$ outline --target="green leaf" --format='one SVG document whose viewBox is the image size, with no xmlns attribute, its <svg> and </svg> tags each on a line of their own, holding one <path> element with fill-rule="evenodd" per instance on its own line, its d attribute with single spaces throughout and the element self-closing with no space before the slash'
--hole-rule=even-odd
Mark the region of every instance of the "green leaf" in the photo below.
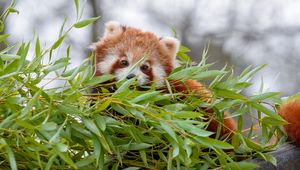
<svg viewBox="0 0 300 170">
<path fill-rule="evenodd" d="M 45 167 L 45 170 L 50 170 L 52 166 L 52 165 L 55 160 L 57 156 L 57 154 L 53 154 L 48 161 Z"/>
<path fill-rule="evenodd" d="M 176 122 L 179 126 L 180 127 L 187 131 L 188 132 L 189 132 L 195 135 L 203 137 L 208 137 L 215 133 L 214 132 L 210 132 L 200 128 L 192 124 L 191 122 L 187 121 L 176 121 Z M 205 126 L 205 123 L 203 123 L 201 127 Z"/>
<path fill-rule="evenodd" d="M 17 124 L 27 129 L 35 129 L 36 127 L 29 123 L 25 121 L 21 120 L 17 120 Z"/>
<path fill-rule="evenodd" d="M 259 66 L 250 71 L 248 71 L 252 68 L 251 67 L 250 65 L 244 72 L 243 71 L 240 77 L 240 81 L 242 82 L 246 82 L 250 80 L 254 75 L 255 74 L 259 71 L 266 66 L 268 65 L 265 64 L 260 66 Z"/>
<path fill-rule="evenodd" d="M 108 81 L 113 79 L 115 76 L 108 74 L 107 74 L 100 76 L 96 76 L 94 77 L 85 84 L 88 86 L 94 86 Z"/>
<path fill-rule="evenodd" d="M 1 18 L 0 23 L 0 33 L 3 32 L 4 28 L 4 23 Z"/>
<path fill-rule="evenodd" d="M 10 7 L 9 9 L 8 7 L 8 11 L 11 13 L 15 13 L 19 14 L 19 11 L 15 9 Z"/>
<path fill-rule="evenodd" d="M 114 92 L 113 97 L 120 97 L 120 95 L 121 93 L 129 91 L 129 87 L 134 84 L 136 83 L 136 82 L 135 78 L 131 78 L 133 79 L 126 80 L 117 90 L 117 91 Z"/>
<path fill-rule="evenodd" d="M 14 73 L 5 74 L 2 76 L 0 76 L 0 80 L 5 78 L 12 77 L 12 76 L 20 74 L 19 72 L 12 72 Z"/>
<path fill-rule="evenodd" d="M 65 113 L 74 114 L 80 115 L 82 113 L 77 107 L 70 104 L 62 104 L 57 107 L 61 110 L 59 111 L 61 111 Z"/>
<path fill-rule="evenodd" d="M 0 56 L 0 76 L 2 71 L 3 72 L 4 67 L 4 63 L 2 59 L 1 58 Z"/>
<path fill-rule="evenodd" d="M 193 79 L 198 80 L 202 80 L 208 78 L 215 77 L 225 73 L 227 72 L 216 70 L 210 70 L 208 71 L 202 72 L 194 76 L 193 75 Z"/>
<path fill-rule="evenodd" d="M 165 110 L 175 112 L 180 111 L 188 107 L 186 104 L 179 103 L 167 105 L 164 106 Z"/>
<path fill-rule="evenodd" d="M 258 94 L 260 95 L 255 95 L 250 97 L 250 100 L 254 102 L 255 101 L 259 101 L 267 99 L 272 97 L 277 96 L 283 93 L 279 92 L 266 92 L 268 93 Z"/>
<path fill-rule="evenodd" d="M 55 146 L 58 151 L 63 152 L 67 152 L 68 150 L 68 146 L 66 144 L 60 143 L 56 143 Z"/>
<path fill-rule="evenodd" d="M 99 168 L 104 166 L 104 155 L 102 147 L 99 140 L 98 139 L 98 138 L 93 135 L 92 139 L 93 143 L 94 149 L 96 160 L 96 165 L 99 165 Z"/>
<path fill-rule="evenodd" d="M 128 144 L 119 146 L 121 150 L 141 150 L 146 149 L 152 146 L 151 144 L 143 143 L 132 143 Z"/>
<path fill-rule="evenodd" d="M 172 144 L 172 145 L 174 149 L 173 148 L 172 157 L 174 158 L 178 156 L 180 151 L 179 146 L 175 143 Z"/>
<path fill-rule="evenodd" d="M 181 45 L 179 51 L 185 53 L 186 53 L 191 51 L 188 47 Z"/>
<path fill-rule="evenodd" d="M 65 17 L 63 22 L 60 28 L 59 35 L 60 38 L 63 34 L 64 28 L 64 27 L 67 21 L 67 17 Z"/>
<path fill-rule="evenodd" d="M 286 125 L 289 123 L 287 122 L 283 119 L 279 119 L 272 117 L 265 117 L 262 119 L 262 123 L 276 126 L 281 125 Z"/>
<path fill-rule="evenodd" d="M 74 27 L 77 28 L 81 28 L 86 26 L 94 22 L 100 18 L 101 17 L 96 17 L 88 19 L 81 21 L 80 21 L 74 24 Z"/>
<path fill-rule="evenodd" d="M 103 116 L 97 115 L 96 116 L 96 122 L 97 126 L 101 129 L 99 130 L 105 131 L 106 127 L 106 122 Z"/>
<path fill-rule="evenodd" d="M 40 55 L 41 51 L 40 46 L 40 42 L 39 37 L 37 37 L 35 47 L 35 55 L 36 57 Z"/>
<path fill-rule="evenodd" d="M 2 60 L 7 61 L 13 60 L 17 60 L 21 58 L 21 56 L 13 54 L 4 54 L 0 53 L 0 56 Z"/>
<path fill-rule="evenodd" d="M 184 80 L 191 79 L 191 77 L 199 74 L 205 70 L 210 66 L 212 65 L 205 65 L 207 66 L 199 67 L 191 67 L 179 70 L 180 71 L 174 72 L 170 75 L 169 74 L 169 79 L 174 80 L 179 80 L 183 81 Z"/>
<path fill-rule="evenodd" d="M 174 139 L 174 142 L 175 140 L 177 144 L 178 142 L 178 141 L 175 133 L 171 127 L 164 122 L 162 121 L 160 121 L 160 124 L 163 129 Z"/>
<path fill-rule="evenodd" d="M 271 117 L 275 119 L 282 120 L 282 118 L 277 114 L 273 111 L 260 104 L 254 103 L 249 104 L 258 110 L 258 111 L 262 112 Z"/>
<path fill-rule="evenodd" d="M 101 102 L 101 105 L 96 107 L 95 113 L 99 113 L 104 110 L 109 106 L 110 106 L 111 102 L 112 102 L 112 98 L 110 98 L 106 99 L 102 104 Z"/>
<path fill-rule="evenodd" d="M 0 42 L 6 41 L 6 38 L 10 36 L 10 34 L 3 34 L 1 35 L 0 36 Z M 1 31 L 0 30 L 0 32 L 1 32 Z"/>
<path fill-rule="evenodd" d="M 78 0 L 74 0 L 74 3 L 76 11 L 76 15 L 77 17 L 75 18 L 78 18 L 79 14 L 78 12 L 79 10 L 79 4 Z"/>
<path fill-rule="evenodd" d="M 177 113 L 176 111 L 174 115 L 179 118 L 191 118 L 191 119 L 203 116 L 203 114 L 198 112 L 190 111 L 178 111 Z"/>
<path fill-rule="evenodd" d="M 9 147 L 4 139 L 0 139 L 0 143 L 3 145 L 5 145 L 5 150 L 8 156 L 9 164 L 10 162 L 10 167 L 12 170 L 16 170 L 18 169 L 17 166 L 16 160 L 14 154 L 13 149 L 12 151 L 11 147 Z"/>
<path fill-rule="evenodd" d="M 227 149 L 233 149 L 233 146 L 226 142 L 221 141 L 214 139 L 206 137 L 195 137 L 196 140 L 200 143 L 208 147 L 212 148 L 216 147 L 214 148 Z"/>
<path fill-rule="evenodd" d="M 270 162 L 275 166 L 277 166 L 277 161 L 275 157 L 267 153 L 265 153 L 257 152 L 259 156 L 265 160 Z"/>
<path fill-rule="evenodd" d="M 83 121 L 86 127 L 92 132 L 99 137 L 99 139 L 104 149 L 110 153 L 112 153 L 108 143 L 104 136 L 103 135 L 99 130 L 95 123 L 91 120 L 87 119 L 83 119 L 85 120 Z"/>
<path fill-rule="evenodd" d="M 258 165 L 250 162 L 242 161 L 240 162 L 234 162 L 228 163 L 225 167 L 224 165 L 224 169 L 234 169 L 245 170 L 249 170 L 254 169 L 259 167 Z"/>
<path fill-rule="evenodd" d="M 67 153 L 59 152 L 61 151 L 56 151 L 57 153 L 60 157 L 61 159 L 62 157 L 62 161 L 63 160 L 71 166 L 76 169 L 77 169 L 77 167 L 75 163 L 73 161 L 69 156 Z"/>
<path fill-rule="evenodd" d="M 141 95 L 140 95 L 135 98 L 129 101 L 132 103 L 137 103 L 147 100 L 148 102 L 152 101 L 150 99 L 159 95 L 161 93 L 158 91 L 155 91 L 151 92 L 145 93 Z"/>
<path fill-rule="evenodd" d="M 93 121 L 89 119 L 84 119 L 83 121 L 85 125 L 89 130 L 97 135 L 101 134 L 100 133 L 99 129 L 97 127 Z"/>
<path fill-rule="evenodd" d="M 85 168 L 83 167 L 90 165 L 91 163 L 92 165 L 95 160 L 95 156 L 93 155 L 89 155 L 91 156 L 88 156 L 82 159 L 77 162 L 76 161 L 76 166 L 79 168 Z"/>
<path fill-rule="evenodd" d="M 218 96 L 221 96 L 225 98 L 238 99 L 246 101 L 249 99 L 243 95 L 230 90 L 224 89 L 216 89 L 215 92 Z"/>
<path fill-rule="evenodd" d="M 6 148 L 6 152 L 8 155 L 9 160 L 11 169 L 13 170 L 17 170 L 17 166 L 15 158 L 13 152 L 11 148 L 7 146 Z"/>
<path fill-rule="evenodd" d="M 52 44 L 51 50 L 53 50 L 59 47 L 60 45 L 63 41 L 65 37 L 65 35 L 64 35 L 60 37 L 59 37 L 53 45 Z"/>
<path fill-rule="evenodd" d="M 60 136 L 62 132 L 64 127 L 67 122 L 68 119 L 66 118 L 63 123 L 62 126 L 61 124 L 57 131 L 51 138 L 49 141 L 50 143 L 55 142 L 57 142 L 57 140 Z"/>
<path fill-rule="evenodd" d="M 42 124 L 40 128 L 43 130 L 48 131 L 52 131 L 56 129 L 57 128 L 57 124 L 54 122 L 47 122 L 43 124 Z"/>
<path fill-rule="evenodd" d="M 29 101 L 24 109 L 23 108 L 20 115 L 20 119 L 21 118 L 25 116 L 31 111 L 33 107 L 37 102 L 40 95 L 42 91 L 43 90 L 38 90 L 40 91 L 37 91 L 34 95 Z"/>
<path fill-rule="evenodd" d="M 67 62 L 63 62 L 59 63 L 45 67 L 41 70 L 46 74 L 48 74 L 49 73 L 57 70 L 67 66 L 69 63 Z"/>
</svg>

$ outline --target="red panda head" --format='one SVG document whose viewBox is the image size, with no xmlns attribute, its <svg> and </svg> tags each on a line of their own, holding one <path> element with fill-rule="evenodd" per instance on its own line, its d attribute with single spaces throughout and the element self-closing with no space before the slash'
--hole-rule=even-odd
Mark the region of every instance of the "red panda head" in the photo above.
<svg viewBox="0 0 300 170">
<path fill-rule="evenodd" d="M 129 79 L 133 77 L 137 77 L 138 84 L 143 85 L 152 82 L 162 83 L 164 78 L 169 75 L 172 70 L 176 67 L 176 55 L 179 49 L 180 43 L 177 39 L 170 37 L 160 38 L 150 32 L 145 32 L 139 29 L 122 26 L 117 22 L 111 21 L 106 24 L 104 35 L 99 42 L 95 43 L 93 47 L 94 47 L 96 58 L 96 75 L 98 76 L 104 74 L 111 74 L 115 75 L 117 80 L 125 78 Z"/>
</svg>

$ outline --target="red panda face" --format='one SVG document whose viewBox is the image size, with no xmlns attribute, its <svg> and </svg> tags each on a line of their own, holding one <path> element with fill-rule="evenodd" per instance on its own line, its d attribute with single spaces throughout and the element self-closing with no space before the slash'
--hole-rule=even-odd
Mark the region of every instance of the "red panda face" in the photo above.
<svg viewBox="0 0 300 170">
<path fill-rule="evenodd" d="M 100 72 L 104 74 L 107 73 L 115 75 L 117 80 L 128 79 L 130 79 L 136 77 L 139 85 L 144 85 L 149 83 L 155 80 L 163 79 L 166 75 L 166 74 L 162 67 L 159 63 L 155 63 L 155 61 L 151 61 L 147 55 L 146 53 L 145 55 L 140 57 L 135 57 L 130 51 L 123 54 L 117 53 L 111 53 L 106 56 L 104 60 L 99 62 L 97 65 L 98 69 L 99 67 Z M 155 70 L 160 70 L 158 71 Z"/>
<path fill-rule="evenodd" d="M 160 39 L 152 33 L 142 31 L 138 29 L 129 27 L 122 27 L 116 22 L 108 22 L 106 26 L 105 34 L 100 41 L 94 44 L 94 48 L 96 57 L 96 75 L 109 74 L 115 75 L 117 80 L 136 77 L 139 85 L 145 85 L 154 82 L 161 84 L 166 76 L 168 76 L 175 67 L 175 60 L 179 45 L 179 41 L 174 38 L 164 38 Z"/>
</svg>

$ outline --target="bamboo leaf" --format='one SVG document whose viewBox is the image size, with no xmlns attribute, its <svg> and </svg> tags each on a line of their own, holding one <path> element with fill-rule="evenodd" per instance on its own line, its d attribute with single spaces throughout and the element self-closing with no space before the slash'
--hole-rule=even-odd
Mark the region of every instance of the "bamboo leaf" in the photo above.
<svg viewBox="0 0 300 170">
<path fill-rule="evenodd" d="M 80 21 L 74 24 L 74 27 L 77 28 L 81 28 L 86 26 L 94 22 L 100 18 L 101 17 L 96 17 L 88 19 L 81 21 Z"/>
<path fill-rule="evenodd" d="M 154 92 L 145 93 L 141 95 L 140 95 L 135 98 L 129 101 L 132 103 L 138 103 L 146 100 L 149 101 L 151 100 L 148 100 L 159 95 L 161 93 L 158 91 L 152 91 Z"/>
<path fill-rule="evenodd" d="M 196 137 L 195 139 L 202 144 L 208 147 L 212 148 L 217 147 L 215 148 L 226 149 L 233 149 L 233 146 L 226 142 L 220 141 L 215 139 L 202 137 Z"/>
<path fill-rule="evenodd" d="M 36 57 L 40 55 L 41 51 L 40 47 L 41 49 L 40 45 L 40 41 L 38 36 L 36 40 L 35 51 L 35 55 Z"/>
<path fill-rule="evenodd" d="M 29 101 L 24 109 L 22 109 L 20 116 L 21 118 L 25 116 L 32 110 L 33 106 L 37 103 L 38 99 L 38 98 L 40 95 L 42 91 L 43 90 L 38 90 L 40 91 L 37 91 L 34 95 Z"/>
<path fill-rule="evenodd" d="M 238 99 L 246 101 L 248 100 L 248 98 L 240 94 L 230 90 L 224 89 L 216 89 L 216 91 L 215 91 L 218 96 L 221 96 L 225 98 Z"/>
<path fill-rule="evenodd" d="M 107 74 L 108 75 L 98 76 L 94 77 L 85 84 L 88 86 L 94 86 L 108 81 L 113 79 L 114 77 L 113 75 Z"/>
<path fill-rule="evenodd" d="M 62 157 L 62 161 L 63 160 L 71 166 L 76 169 L 77 169 L 77 166 L 76 165 L 69 156 L 68 154 L 61 152 L 57 151 L 57 153 L 60 157 L 61 159 Z"/>
<path fill-rule="evenodd" d="M 21 56 L 13 54 L 4 54 L 0 53 L 0 55 L 1 59 L 5 61 L 18 60 L 22 57 Z"/>
<path fill-rule="evenodd" d="M 3 34 L 1 35 L 0 36 L 0 42 L 6 41 L 6 38 L 10 36 L 10 34 Z M 1 32 L 1 31 L 0 30 L 0 32 Z"/>
<path fill-rule="evenodd" d="M 250 100 L 254 102 L 254 101 L 258 101 L 267 99 L 272 97 L 277 96 L 283 93 L 279 92 L 267 92 L 269 93 L 258 94 L 260 95 L 255 95 L 250 97 Z"/>
<path fill-rule="evenodd" d="M 174 142 L 175 140 L 178 144 L 178 141 L 175 133 L 171 127 L 162 121 L 160 121 L 160 124 L 163 129 L 174 139 Z"/>
<path fill-rule="evenodd" d="M 64 35 L 60 37 L 59 37 L 52 46 L 51 49 L 52 50 L 53 50 L 59 47 L 63 41 L 65 37 L 65 35 Z"/>
</svg>

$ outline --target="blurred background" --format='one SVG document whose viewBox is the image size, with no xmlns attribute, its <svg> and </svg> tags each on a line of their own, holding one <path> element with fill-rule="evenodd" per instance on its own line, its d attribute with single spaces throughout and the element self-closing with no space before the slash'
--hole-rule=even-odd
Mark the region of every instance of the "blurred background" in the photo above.
<svg viewBox="0 0 300 170">
<path fill-rule="evenodd" d="M 179 38 L 183 44 L 192 50 L 190 55 L 194 61 L 198 62 L 205 45 L 209 44 L 209 62 L 215 63 L 214 68 L 221 68 L 226 64 L 234 67 L 234 72 L 238 74 L 249 65 L 257 66 L 267 63 L 269 65 L 256 76 L 255 85 L 249 90 L 253 95 L 258 89 L 262 80 L 265 84 L 264 91 L 284 91 L 283 97 L 300 91 L 300 74 L 299 70 L 300 64 L 300 1 L 294 0 L 249 0 L 245 1 L 235 0 L 154 0 L 150 1 L 134 0 L 86 0 L 79 3 L 86 8 L 82 14 L 82 19 L 97 16 L 101 16 L 100 20 L 86 29 L 74 29 L 64 42 L 65 46 L 72 44 L 72 66 L 77 65 L 90 54 L 88 47 L 102 35 L 105 21 L 116 20 L 123 24 L 141 28 L 155 33 L 160 36 L 173 36 L 172 28 L 176 29 Z M 65 24 L 73 24 L 76 17 L 75 8 L 73 1 L 51 0 L 18 0 L 16 7 L 20 13 L 8 16 L 5 32 L 11 34 L 9 41 L 13 43 L 22 40 L 27 41 L 32 40 L 38 34 L 44 46 L 50 45 L 57 39 L 59 30 L 65 18 L 69 18 Z M 9 0 L 0 0 L 0 12 L 8 4 Z"/>
</svg>

